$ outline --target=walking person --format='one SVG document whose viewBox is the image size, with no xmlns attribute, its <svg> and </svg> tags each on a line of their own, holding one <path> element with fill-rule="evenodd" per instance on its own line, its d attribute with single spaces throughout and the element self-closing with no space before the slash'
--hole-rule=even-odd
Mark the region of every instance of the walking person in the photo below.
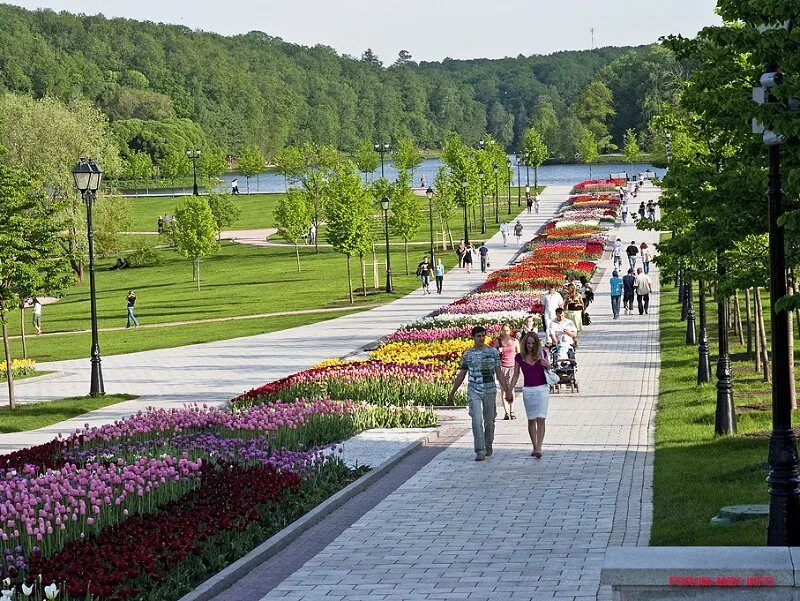
<svg viewBox="0 0 800 601">
<path fill-rule="evenodd" d="M 634 274 L 632 267 L 622 279 L 623 283 L 623 302 L 625 315 L 630 315 L 633 311 L 633 303 L 636 286 L 636 277 Z"/>
<path fill-rule="evenodd" d="M 536 329 L 535 322 L 533 315 L 528 315 L 525 319 L 521 328 L 517 334 L 517 338 L 521 340 L 526 334 L 531 333 L 536 333 Z"/>
<path fill-rule="evenodd" d="M 420 178 L 420 188 L 424 189 L 427 187 L 426 184 L 426 179 L 424 173 Z"/>
<path fill-rule="evenodd" d="M 157 221 L 157 233 L 159 234 L 163 233 L 164 221 L 163 217 L 159 215 Z"/>
<path fill-rule="evenodd" d="M 635 241 L 631 241 L 631 243 L 626 249 L 626 253 L 628 257 L 631 270 L 636 268 L 637 258 L 639 254 L 639 249 L 636 245 Z"/>
<path fill-rule="evenodd" d="M 42 305 L 38 298 L 34 297 L 32 300 L 33 315 L 32 322 L 34 327 L 36 331 L 36 335 L 41 335 L 42 333 L 41 321 L 42 315 Z"/>
<path fill-rule="evenodd" d="M 629 206 L 626 199 L 622 203 L 620 211 L 621 211 L 622 222 L 627 224 L 627 219 L 629 211 Z"/>
<path fill-rule="evenodd" d="M 541 195 L 537 194 L 534 197 L 534 203 L 535 213 L 538 214 L 540 209 L 540 196 Z"/>
<path fill-rule="evenodd" d="M 231 185 L 231 193 L 235 195 L 239 195 L 239 191 L 238 178 L 237 180 L 236 178 L 232 180 Z"/>
<path fill-rule="evenodd" d="M 514 372 L 512 382 L 516 383 L 521 372 L 523 376 L 522 394 L 528 423 L 528 430 L 533 449 L 531 456 L 539 460 L 542 456 L 542 445 L 545 433 L 545 424 L 549 402 L 549 387 L 547 383 L 544 370 L 552 367 L 537 333 L 533 332 L 523 336 L 520 353 L 516 355 Z"/>
<path fill-rule="evenodd" d="M 646 207 L 648 219 L 652 221 L 655 221 L 655 205 L 653 201 L 654 200 L 649 200 L 647 203 Z"/>
<path fill-rule="evenodd" d="M 529 191 L 527 191 L 526 194 L 526 199 L 527 213 L 530 214 L 532 213 L 533 203 L 534 205 L 533 199 Z"/>
<path fill-rule="evenodd" d="M 507 222 L 503 221 L 500 226 L 500 232 L 502 236 L 503 242 L 503 246 L 507 248 L 507 240 L 509 232 L 509 228 Z"/>
<path fill-rule="evenodd" d="M 646 242 L 642 242 L 640 246 L 640 256 L 643 266 L 643 270 L 645 274 L 649 274 L 650 263 L 653 258 L 652 253 Z"/>
<path fill-rule="evenodd" d="M 470 275 L 473 262 L 474 249 L 471 243 L 468 243 L 464 249 L 463 260 L 463 265 L 466 270 Z"/>
<path fill-rule="evenodd" d="M 514 236 L 515 234 L 517 240 L 517 244 L 520 245 L 521 243 L 522 236 L 523 230 L 523 226 L 519 220 L 518 219 L 514 226 Z"/>
<path fill-rule="evenodd" d="M 437 292 L 437 294 L 442 294 L 444 274 L 445 272 L 445 267 L 440 257 L 437 262 L 435 268 L 435 277 Z"/>
<path fill-rule="evenodd" d="M 134 314 L 135 305 L 137 297 L 134 291 L 130 290 L 128 293 L 126 300 L 127 300 L 127 321 L 126 328 L 129 328 L 133 322 L 134 327 L 138 327 L 139 323 Z"/>
<path fill-rule="evenodd" d="M 489 250 L 486 246 L 484 241 L 479 248 L 478 253 L 480 256 L 481 273 L 486 273 L 489 262 L 488 258 Z"/>
<path fill-rule="evenodd" d="M 312 222 L 312 223 L 309 229 L 308 240 L 310 245 L 314 245 L 316 243 L 317 231 L 316 225 Z"/>
<path fill-rule="evenodd" d="M 498 381 L 505 392 L 507 401 L 513 401 L 513 389 L 503 379 L 499 354 L 496 349 L 486 345 L 486 328 L 482 326 L 474 326 L 471 331 L 474 346 L 463 353 L 460 366 L 448 396 L 449 404 L 453 404 L 454 395 L 468 375 L 468 389 L 469 414 L 471 418 L 474 443 L 475 461 L 483 461 L 493 453 L 494 425 L 496 414 L 496 393 Z"/>
<path fill-rule="evenodd" d="M 417 265 L 416 275 L 421 279 L 423 295 L 431 294 L 429 288 L 431 270 L 431 266 L 426 255 L 421 262 Z"/>
<path fill-rule="evenodd" d="M 459 242 L 459 246 L 456 251 L 458 258 L 458 264 L 459 268 L 464 268 L 464 256 L 466 251 L 466 247 L 463 239 Z"/>
<path fill-rule="evenodd" d="M 492 344 L 497 349 L 500 355 L 501 365 L 501 373 L 507 384 L 507 388 L 513 389 L 516 380 L 512 378 L 515 366 L 515 357 L 520 353 L 520 348 L 518 340 L 513 336 L 510 324 L 505 323 L 501 326 L 500 335 Z M 504 399 L 502 391 L 499 393 L 501 404 L 505 413 L 503 420 L 513 420 L 517 418 L 513 412 L 513 396 L 510 400 Z"/>
<path fill-rule="evenodd" d="M 652 284 L 648 275 L 644 274 L 642 268 L 637 269 L 636 284 L 636 291 L 639 315 L 648 314 L 649 304 L 649 296 L 652 290 Z"/>
<path fill-rule="evenodd" d="M 543 306 L 543 322 L 545 330 L 547 330 L 550 322 L 555 319 L 557 308 L 563 308 L 564 300 L 561 294 L 556 291 L 556 286 L 551 283 L 548 286 L 548 293 L 542 298 Z"/>
<path fill-rule="evenodd" d="M 613 264 L 614 268 L 618 269 L 622 269 L 622 257 L 623 249 L 621 239 L 617 238 L 613 246 L 612 252 Z"/>
<path fill-rule="evenodd" d="M 642 201 L 639 206 L 638 213 L 641 219 L 644 219 L 645 217 L 646 210 L 646 206 L 644 201 Z"/>
<path fill-rule="evenodd" d="M 620 302 L 623 292 L 623 280 L 619 276 L 619 272 L 614 269 L 610 282 L 611 306 L 612 307 L 613 319 L 619 319 L 620 309 Z"/>
</svg>

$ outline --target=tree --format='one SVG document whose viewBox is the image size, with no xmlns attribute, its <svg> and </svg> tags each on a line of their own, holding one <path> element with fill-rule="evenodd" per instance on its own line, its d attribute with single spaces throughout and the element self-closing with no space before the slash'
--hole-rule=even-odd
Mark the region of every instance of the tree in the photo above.
<svg viewBox="0 0 800 601">
<path fill-rule="evenodd" d="M 399 50 L 398 57 L 395 62 L 393 66 L 400 66 L 407 65 L 412 63 L 412 54 L 406 50 Z"/>
<path fill-rule="evenodd" d="M 311 215 L 308 203 L 302 190 L 294 188 L 288 190 L 286 194 L 278 200 L 274 213 L 275 222 L 279 235 L 288 241 L 293 243 L 295 247 L 298 273 L 301 271 L 299 251 L 299 244 L 308 232 L 311 224 Z"/>
<path fill-rule="evenodd" d="M 198 293 L 200 289 L 200 263 L 201 259 L 214 253 L 218 250 L 217 235 L 217 227 L 208 201 L 205 197 L 191 196 L 185 199 L 176 211 L 177 224 L 175 233 L 178 249 L 183 255 L 192 260 L 193 268 L 193 281 L 196 282 Z"/>
<path fill-rule="evenodd" d="M 405 137 L 397 140 L 393 153 L 392 160 L 395 166 L 399 170 L 406 170 L 410 171 L 409 184 L 413 179 L 413 174 L 414 170 L 423 160 L 423 156 L 411 138 Z"/>
<path fill-rule="evenodd" d="M 135 152 L 128 156 L 125 167 L 125 175 L 134 182 L 141 181 L 145 181 L 149 179 L 153 176 L 153 163 L 150 155 L 142 152 Z"/>
<path fill-rule="evenodd" d="M 607 121 L 615 114 L 613 93 L 604 82 L 598 80 L 590 83 L 579 93 L 572 108 L 575 115 L 592 133 L 597 143 L 598 148 L 611 148 L 612 144 Z"/>
<path fill-rule="evenodd" d="M 392 231 L 404 241 L 405 268 L 406 274 L 410 276 L 408 256 L 408 242 L 416 236 L 422 225 L 423 217 L 418 198 L 413 193 L 410 186 L 411 178 L 408 171 L 401 169 L 398 174 L 396 183 L 392 187 L 389 222 Z"/>
<path fill-rule="evenodd" d="M 175 179 L 186 176 L 192 171 L 192 165 L 191 161 L 186 154 L 184 150 L 172 150 L 162 160 L 160 166 L 161 174 L 173 183 Z"/>
<path fill-rule="evenodd" d="M 596 159 L 599 153 L 597 140 L 593 132 L 588 128 L 584 128 L 581 136 L 578 142 L 578 152 L 581 160 L 589 165 L 589 177 L 592 178 L 592 164 Z"/>
<path fill-rule="evenodd" d="M 226 227 L 230 226 L 239 218 L 241 211 L 234 201 L 232 195 L 226 193 L 210 192 L 207 198 L 209 207 L 215 224 L 217 235 L 217 239 L 220 240 L 222 230 Z"/>
<path fill-rule="evenodd" d="M 98 256 L 105 257 L 113 256 L 126 249 L 123 240 L 122 233 L 130 228 L 130 218 L 131 200 L 120 196 L 98 195 L 94 208 L 93 216 L 94 232 L 94 248 Z"/>
<path fill-rule="evenodd" d="M 541 135 L 535 128 L 531 127 L 524 132 L 522 142 L 522 154 L 527 167 L 534 167 L 534 187 L 538 189 L 538 168 L 548 157 L 548 148 Z"/>
<path fill-rule="evenodd" d="M 636 134 L 631 128 L 625 131 L 624 145 L 625 161 L 630 164 L 637 163 L 640 159 L 640 149 Z"/>
<path fill-rule="evenodd" d="M 353 255 L 364 255 L 369 251 L 371 243 L 372 210 L 370 202 L 354 164 L 346 160 L 336 166 L 331 174 L 325 206 L 325 212 L 327 223 L 326 238 L 336 251 L 346 255 L 349 298 L 351 304 L 354 303 L 351 270 L 351 259 Z"/>
<path fill-rule="evenodd" d="M 198 164 L 198 170 L 200 174 L 206 178 L 218 177 L 225 173 L 228 167 L 228 164 L 225 152 L 220 147 L 211 147 L 204 150 L 201 154 Z"/>
<path fill-rule="evenodd" d="M 257 175 L 263 172 L 265 168 L 265 158 L 260 148 L 255 145 L 250 145 L 244 147 L 241 151 L 238 158 L 239 171 L 246 177 L 247 192 L 250 193 L 249 184 L 249 177 Z"/>
<path fill-rule="evenodd" d="M 360 171 L 364 174 L 365 184 L 367 181 L 367 175 L 374 172 L 380 162 L 380 156 L 375 150 L 372 142 L 366 139 L 360 141 L 355 153 L 354 158 L 355 163 Z"/>
<path fill-rule="evenodd" d="M 59 201 L 48 202 L 39 189 L 34 187 L 27 172 L 0 164 L 0 325 L 2 332 L 10 408 L 14 409 L 15 401 L 12 362 L 7 326 L 8 313 L 21 304 L 25 297 L 31 294 L 59 294 L 72 280 L 71 272 L 66 258 L 61 253 L 60 239 L 65 231 L 58 217 L 63 214 Z"/>
<path fill-rule="evenodd" d="M 364 51 L 360 61 L 374 67 L 382 67 L 383 63 L 379 59 L 378 57 L 370 47 Z"/>
</svg>

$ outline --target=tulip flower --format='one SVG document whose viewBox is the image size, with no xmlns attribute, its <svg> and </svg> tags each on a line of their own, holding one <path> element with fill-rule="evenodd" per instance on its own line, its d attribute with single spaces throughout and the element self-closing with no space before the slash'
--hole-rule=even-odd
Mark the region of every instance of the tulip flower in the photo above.
<svg viewBox="0 0 800 601">
<path fill-rule="evenodd" d="M 51 601 L 55 599 L 58 595 L 60 591 L 57 587 L 54 582 L 44 588 L 44 591 L 47 599 Z"/>
</svg>

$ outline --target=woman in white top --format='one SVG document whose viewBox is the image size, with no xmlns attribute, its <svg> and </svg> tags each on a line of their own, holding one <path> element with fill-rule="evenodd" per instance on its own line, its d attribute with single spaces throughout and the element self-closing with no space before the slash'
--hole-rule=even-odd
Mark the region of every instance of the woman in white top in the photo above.
<svg viewBox="0 0 800 601">
<path fill-rule="evenodd" d="M 643 266 L 643 270 L 645 274 L 649 274 L 649 265 L 652 260 L 653 256 L 651 251 L 646 243 L 642 242 L 640 246 L 640 257 Z"/>
</svg>

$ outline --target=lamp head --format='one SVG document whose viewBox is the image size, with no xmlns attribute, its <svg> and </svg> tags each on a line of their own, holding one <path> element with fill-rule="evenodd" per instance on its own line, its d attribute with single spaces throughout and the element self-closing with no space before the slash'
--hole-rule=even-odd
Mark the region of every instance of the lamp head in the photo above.
<svg viewBox="0 0 800 601">
<path fill-rule="evenodd" d="M 390 200 L 388 196 L 383 196 L 380 202 L 381 206 L 384 211 L 388 211 L 390 202 Z"/>
<path fill-rule="evenodd" d="M 429 188 L 426 191 L 426 195 L 429 200 L 433 200 L 432 199 L 434 195 L 434 191 L 431 187 L 427 187 Z"/>
<path fill-rule="evenodd" d="M 99 189 L 103 175 L 102 169 L 91 159 L 81 158 L 73 169 L 73 177 L 77 188 L 82 194 L 88 191 L 95 192 Z"/>
</svg>

